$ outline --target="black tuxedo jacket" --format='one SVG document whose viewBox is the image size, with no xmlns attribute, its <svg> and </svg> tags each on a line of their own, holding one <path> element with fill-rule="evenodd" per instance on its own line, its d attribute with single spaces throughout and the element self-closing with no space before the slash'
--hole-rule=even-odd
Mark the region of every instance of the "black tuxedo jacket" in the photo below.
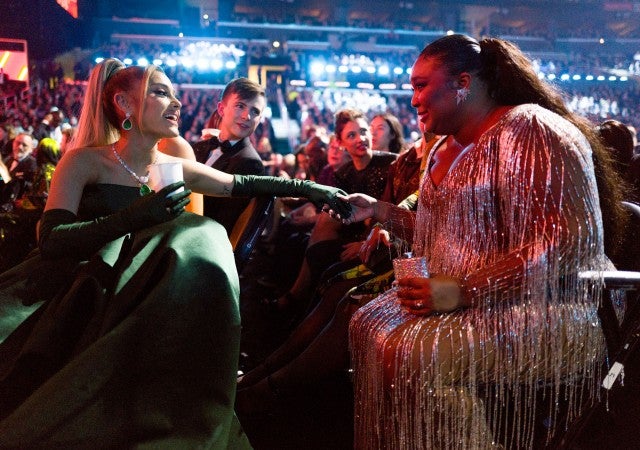
<svg viewBox="0 0 640 450">
<path fill-rule="evenodd" d="M 228 149 L 224 149 L 222 155 L 213 163 L 212 167 L 227 173 L 245 175 L 263 175 L 265 170 L 261 158 L 251 143 L 248 137 L 239 141 Z M 238 218 L 250 201 L 250 198 L 228 198 L 204 196 L 204 215 L 213 219 L 223 225 L 229 235 Z M 216 147 L 216 139 L 210 138 L 192 145 L 197 161 L 205 164 L 211 153 Z"/>
<path fill-rule="evenodd" d="M 37 170 L 37 164 L 36 160 L 32 155 L 28 155 L 20 161 L 18 163 L 11 171 L 11 165 L 13 164 L 14 160 L 13 156 L 9 156 L 4 162 L 10 172 L 11 178 L 17 178 L 22 179 L 29 183 L 33 182 L 33 179 Z"/>
</svg>

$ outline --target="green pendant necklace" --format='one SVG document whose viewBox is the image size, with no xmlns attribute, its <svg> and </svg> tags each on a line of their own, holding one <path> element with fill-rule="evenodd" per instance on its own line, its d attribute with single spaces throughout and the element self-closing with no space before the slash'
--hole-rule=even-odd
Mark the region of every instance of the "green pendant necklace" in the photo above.
<svg viewBox="0 0 640 450">
<path fill-rule="evenodd" d="M 151 193 L 152 191 L 148 185 L 149 177 L 149 173 L 143 176 L 138 176 L 126 163 L 119 154 L 116 149 L 114 144 L 112 144 L 112 150 L 116 158 L 119 162 L 125 169 L 137 182 L 139 186 L 139 191 L 141 196 L 143 196 Z M 157 153 L 156 155 L 153 164 L 157 164 Z"/>
</svg>

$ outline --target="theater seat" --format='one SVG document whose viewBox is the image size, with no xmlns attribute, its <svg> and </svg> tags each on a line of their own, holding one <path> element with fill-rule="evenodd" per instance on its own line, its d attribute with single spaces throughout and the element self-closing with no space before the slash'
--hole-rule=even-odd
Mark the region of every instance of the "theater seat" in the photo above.
<svg viewBox="0 0 640 450">
<path fill-rule="evenodd" d="M 264 229 L 268 223 L 274 205 L 275 197 L 256 197 L 251 200 L 236 222 L 230 234 L 230 240 L 234 253 L 236 265 L 239 274 L 242 272 L 251 255 L 254 248 Z"/>
</svg>

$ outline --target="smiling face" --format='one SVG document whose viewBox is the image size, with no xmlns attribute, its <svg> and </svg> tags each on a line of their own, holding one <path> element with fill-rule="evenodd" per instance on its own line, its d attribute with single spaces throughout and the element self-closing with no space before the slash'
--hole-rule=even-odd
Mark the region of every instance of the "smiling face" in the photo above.
<svg viewBox="0 0 640 450">
<path fill-rule="evenodd" d="M 371 158 L 372 154 L 372 150 L 371 133 L 367 121 L 363 118 L 358 118 L 358 119 L 347 122 L 340 133 L 340 142 L 344 147 L 351 157 L 353 159 Z"/>
<path fill-rule="evenodd" d="M 220 130 L 220 139 L 239 140 L 250 136 L 255 130 L 259 123 L 266 104 L 266 100 L 264 96 L 257 96 L 251 99 L 242 99 L 238 93 L 233 93 L 226 99 L 218 104 L 217 109 L 221 117 L 219 126 Z"/>
<path fill-rule="evenodd" d="M 167 137 L 174 137 L 179 135 L 179 123 L 181 103 L 175 96 L 175 92 L 171 83 L 167 76 L 162 71 L 155 71 L 150 76 L 146 94 L 143 105 L 143 129 L 145 134 L 150 134 L 160 138 Z"/>
<path fill-rule="evenodd" d="M 457 109 L 455 97 L 456 91 L 452 86 L 451 80 L 444 65 L 436 58 L 421 58 L 414 64 L 411 76 L 411 83 L 413 88 L 412 105 L 417 111 L 418 116 L 424 130 L 438 134 L 455 134 L 460 113 Z"/>
</svg>

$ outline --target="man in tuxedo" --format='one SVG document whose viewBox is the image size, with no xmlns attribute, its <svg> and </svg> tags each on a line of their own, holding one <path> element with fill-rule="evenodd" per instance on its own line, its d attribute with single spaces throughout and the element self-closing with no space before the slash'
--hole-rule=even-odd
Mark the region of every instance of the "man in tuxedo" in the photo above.
<svg viewBox="0 0 640 450">
<path fill-rule="evenodd" d="M 21 197 L 24 192 L 30 190 L 32 185 L 37 168 L 37 163 L 35 158 L 32 153 L 34 149 L 34 141 L 31 135 L 27 133 L 19 133 L 12 142 L 12 154 L 3 161 L 8 170 L 12 181 L 3 189 L 1 201 L 4 203 L 8 201 L 13 201 Z"/>
<path fill-rule="evenodd" d="M 250 136 L 254 132 L 260 121 L 266 105 L 266 98 L 264 89 L 258 84 L 246 78 L 237 78 L 227 83 L 215 113 L 219 116 L 219 134 L 192 145 L 198 161 L 225 172 L 229 173 L 247 175 L 264 175 L 264 166 L 260 157 L 250 140 Z M 227 198 L 204 196 L 204 215 L 218 221 L 230 233 L 236 221 L 251 199 L 239 198 Z"/>
</svg>

